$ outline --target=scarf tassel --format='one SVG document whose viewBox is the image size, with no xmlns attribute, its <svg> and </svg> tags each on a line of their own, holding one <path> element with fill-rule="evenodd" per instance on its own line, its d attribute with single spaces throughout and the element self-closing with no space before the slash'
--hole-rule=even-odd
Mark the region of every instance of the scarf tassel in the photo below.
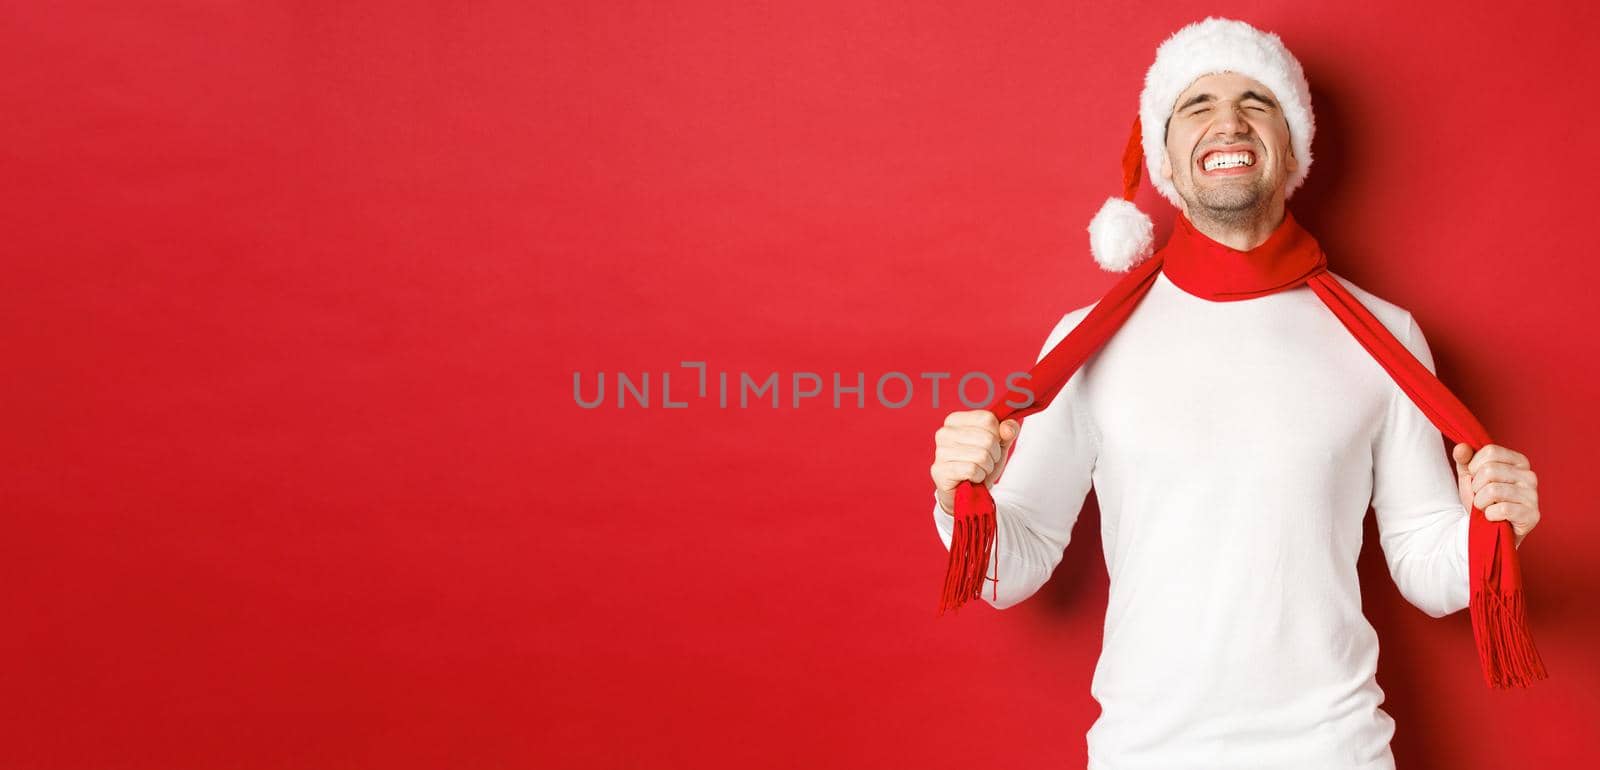
<svg viewBox="0 0 1600 770">
<path fill-rule="evenodd" d="M 1493 688 L 1526 687 L 1549 676 L 1532 639 L 1526 619 L 1526 608 L 1520 567 L 1515 553 L 1514 536 L 1509 522 L 1489 522 L 1475 505 L 1471 511 L 1472 539 L 1480 544 L 1472 553 L 1472 586 L 1469 608 L 1474 636 L 1485 681 Z M 1486 564 L 1478 561 L 1486 556 L 1491 557 Z M 1487 538 L 1493 543 L 1481 543 Z"/>
<path fill-rule="evenodd" d="M 968 601 L 980 598 L 984 579 L 995 582 L 994 596 L 997 600 L 998 577 L 986 577 L 996 533 L 996 515 L 994 503 L 986 486 L 975 485 L 964 480 L 955 491 L 955 520 L 945 581 L 938 613 L 943 615 L 946 610 L 958 609 Z"/>
<path fill-rule="evenodd" d="M 1547 678 L 1548 674 L 1532 640 L 1526 624 L 1523 590 L 1519 588 L 1507 593 L 1496 590 L 1486 580 L 1474 586 L 1470 602 L 1470 612 L 1484 677 L 1489 686 L 1505 689 L 1512 686 L 1527 687 L 1535 681 Z"/>
</svg>

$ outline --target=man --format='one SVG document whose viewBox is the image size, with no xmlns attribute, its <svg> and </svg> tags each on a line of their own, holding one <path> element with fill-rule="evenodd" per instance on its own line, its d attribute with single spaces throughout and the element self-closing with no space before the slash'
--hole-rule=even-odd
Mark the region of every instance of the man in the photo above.
<svg viewBox="0 0 1600 770">
<path fill-rule="evenodd" d="M 1456 485 L 1441 455 L 1442 434 L 1305 285 L 1227 302 L 1198 296 L 1170 261 L 1120 328 L 1023 427 L 986 409 L 952 413 L 936 433 L 934 518 L 940 538 L 951 547 L 957 485 L 982 482 L 995 502 L 994 582 L 981 596 L 996 608 L 1012 607 L 1038 591 L 1059 563 L 1090 485 L 1097 490 L 1110 586 L 1103 649 L 1090 688 L 1103 711 L 1086 736 L 1090 770 L 1137 768 L 1394 768 L 1389 744 L 1394 728 L 1375 677 L 1379 641 L 1361 610 L 1356 564 L 1367 506 L 1375 510 L 1388 569 L 1403 596 L 1433 618 L 1468 607 L 1468 521 L 1474 503 L 1492 520 L 1510 521 L 1518 546 L 1538 521 L 1537 481 L 1525 455 L 1500 445 L 1454 446 Z M 1181 238 L 1243 266 L 1297 226 L 1284 204 L 1310 167 L 1311 103 L 1299 65 L 1276 38 L 1241 22 L 1209 18 L 1183 29 L 1162 45 L 1146 81 L 1140 124 L 1154 182 L 1181 210 L 1168 250 Z M 1411 313 L 1334 275 L 1432 372 L 1430 349 Z M 1104 223 L 1119 216 L 1110 203 L 1090 231 L 1096 259 L 1105 267 L 1128 267 Z M 1086 318 L 1093 304 L 1066 313 L 1041 349 L 1041 358 Z"/>
</svg>

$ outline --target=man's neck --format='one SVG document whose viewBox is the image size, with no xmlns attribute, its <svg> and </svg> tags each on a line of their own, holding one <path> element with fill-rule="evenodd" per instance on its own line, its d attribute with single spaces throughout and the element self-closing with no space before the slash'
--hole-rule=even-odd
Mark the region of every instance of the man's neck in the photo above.
<svg viewBox="0 0 1600 770">
<path fill-rule="evenodd" d="M 1214 240 L 1236 250 L 1249 251 L 1264 242 L 1277 228 L 1283 221 L 1285 207 L 1281 201 L 1274 201 L 1262 216 L 1239 222 L 1220 221 L 1202 216 L 1189 216 L 1190 220 L 1197 230 Z"/>
</svg>

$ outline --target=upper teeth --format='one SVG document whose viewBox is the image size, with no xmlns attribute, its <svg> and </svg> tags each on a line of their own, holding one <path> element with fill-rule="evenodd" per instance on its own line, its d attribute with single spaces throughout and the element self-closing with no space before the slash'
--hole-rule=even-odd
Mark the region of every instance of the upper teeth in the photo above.
<svg viewBox="0 0 1600 770">
<path fill-rule="evenodd" d="M 1207 171 L 1224 168 L 1253 165 L 1253 154 L 1248 152 L 1234 152 L 1232 153 L 1214 153 L 1205 158 L 1203 168 Z"/>
</svg>

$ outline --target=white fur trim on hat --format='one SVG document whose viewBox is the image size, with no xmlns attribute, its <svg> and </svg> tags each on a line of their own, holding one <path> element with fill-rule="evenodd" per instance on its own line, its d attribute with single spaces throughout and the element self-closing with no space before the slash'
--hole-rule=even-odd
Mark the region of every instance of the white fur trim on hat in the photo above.
<svg viewBox="0 0 1600 770">
<path fill-rule="evenodd" d="M 1315 127 L 1308 84 L 1301 66 L 1277 35 L 1256 29 L 1245 22 L 1217 17 L 1209 17 L 1181 28 L 1158 47 L 1156 58 L 1146 76 L 1139 106 L 1142 129 L 1143 151 L 1151 183 L 1175 206 L 1182 206 L 1174 185 L 1160 174 L 1166 154 L 1165 129 L 1179 95 L 1199 78 L 1207 74 L 1233 72 L 1255 79 L 1270 89 L 1277 98 L 1289 126 L 1291 143 L 1298 165 L 1286 182 L 1286 199 L 1304 182 L 1312 162 L 1311 145 Z"/>
<path fill-rule="evenodd" d="M 1111 197 L 1102 206 L 1089 225 L 1091 252 L 1097 263 L 1105 270 L 1116 272 L 1126 272 L 1153 253 L 1154 230 L 1152 220 L 1133 203 L 1118 197 Z"/>
</svg>

